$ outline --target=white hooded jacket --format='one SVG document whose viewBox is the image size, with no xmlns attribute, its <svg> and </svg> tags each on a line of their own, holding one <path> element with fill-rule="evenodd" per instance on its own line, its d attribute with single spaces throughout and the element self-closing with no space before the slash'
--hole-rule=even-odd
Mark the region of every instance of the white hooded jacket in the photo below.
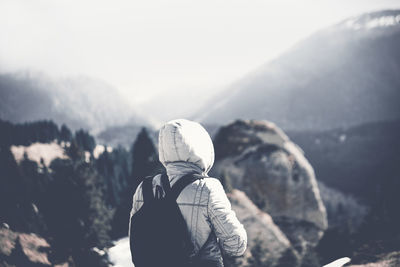
<svg viewBox="0 0 400 267">
<path fill-rule="evenodd" d="M 224 254 L 232 256 L 239 256 L 243 254 L 247 245 L 247 235 L 243 226 L 237 219 L 235 214 L 231 209 L 231 205 L 219 180 L 215 178 L 208 177 L 196 181 L 186 187 L 177 198 L 177 203 L 187 224 L 196 251 L 203 260 L 221 260 L 221 248 Z M 191 173 L 198 173 L 206 177 L 214 162 L 214 148 L 210 137 L 204 128 L 198 123 L 182 119 L 167 122 L 159 131 L 159 160 L 166 168 L 171 186 L 184 175 Z M 140 184 L 134 195 L 131 216 L 140 209 L 143 203 L 142 184 Z M 157 175 L 153 180 L 153 189 L 162 188 L 161 181 L 161 175 Z"/>
</svg>

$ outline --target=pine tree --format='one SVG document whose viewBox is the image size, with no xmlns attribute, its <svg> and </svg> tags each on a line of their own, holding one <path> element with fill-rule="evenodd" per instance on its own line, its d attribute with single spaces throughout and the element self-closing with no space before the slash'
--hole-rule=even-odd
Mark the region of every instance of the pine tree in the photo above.
<svg viewBox="0 0 400 267">
<path fill-rule="evenodd" d="M 75 134 L 75 140 L 78 146 L 84 150 L 87 151 L 92 152 L 96 145 L 95 140 L 89 133 L 81 129 L 82 130 L 78 130 Z"/>
<path fill-rule="evenodd" d="M 103 181 L 92 163 L 86 163 L 81 157 L 74 160 L 66 159 L 57 159 L 52 162 L 51 166 L 54 178 L 43 198 L 49 201 L 43 201 L 42 205 L 42 209 L 49 226 L 49 233 L 53 238 L 51 244 L 55 252 L 55 258 L 60 261 L 65 260 L 68 255 L 72 255 L 75 261 L 80 261 L 83 255 L 87 255 L 92 247 L 105 247 L 110 241 L 109 233 L 111 229 L 111 222 L 114 211 L 105 205 L 104 186 Z M 85 266 L 83 263 L 79 266 Z"/>
<path fill-rule="evenodd" d="M 162 167 L 158 159 L 158 154 L 157 154 L 153 143 L 148 134 L 146 128 L 142 128 L 135 141 L 132 148 L 132 178 L 133 188 L 136 188 L 145 177 L 151 175 L 155 174 L 160 171 Z"/>
<path fill-rule="evenodd" d="M 132 197 L 137 187 L 146 176 L 153 175 L 162 172 L 162 166 L 158 159 L 158 155 L 151 139 L 150 138 L 146 129 L 144 127 L 138 135 L 131 149 L 132 161 L 132 170 L 130 178 L 127 182 L 127 190 L 121 193 L 122 195 L 122 200 L 121 205 L 118 206 L 116 211 L 113 223 L 113 238 L 119 238 L 125 236 L 128 229 L 129 215 L 132 204 Z M 125 171 L 121 175 L 127 171 L 127 166 L 123 166 Z M 123 177 L 119 177 L 121 178 L 123 181 Z"/>
<path fill-rule="evenodd" d="M 72 140 L 72 134 L 69 128 L 64 124 L 61 126 L 60 133 L 60 139 L 63 141 L 68 141 L 68 142 Z"/>
</svg>

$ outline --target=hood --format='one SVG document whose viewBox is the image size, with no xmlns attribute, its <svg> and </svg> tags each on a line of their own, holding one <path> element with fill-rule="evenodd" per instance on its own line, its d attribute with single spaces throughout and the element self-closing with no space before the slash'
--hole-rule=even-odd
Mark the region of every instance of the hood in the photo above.
<svg viewBox="0 0 400 267">
<path fill-rule="evenodd" d="M 167 122 L 159 131 L 159 160 L 168 170 L 168 165 L 177 163 L 190 165 L 194 165 L 202 170 L 202 172 L 207 173 L 211 168 L 214 162 L 214 149 L 212 141 L 208 133 L 199 123 L 183 119 L 178 119 Z"/>
</svg>

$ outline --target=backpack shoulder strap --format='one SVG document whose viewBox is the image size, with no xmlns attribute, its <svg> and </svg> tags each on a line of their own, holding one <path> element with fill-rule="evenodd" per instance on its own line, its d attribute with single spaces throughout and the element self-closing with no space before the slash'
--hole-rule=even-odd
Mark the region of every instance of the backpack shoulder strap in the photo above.
<svg viewBox="0 0 400 267">
<path fill-rule="evenodd" d="M 207 176 L 203 176 L 198 174 L 187 174 L 179 179 L 172 187 L 168 195 L 169 198 L 175 200 L 176 202 L 176 200 L 184 188 L 193 182 L 199 179 L 205 178 Z"/>
<path fill-rule="evenodd" d="M 168 194 L 171 189 L 171 187 L 168 176 L 166 175 L 168 174 L 163 173 L 161 176 L 161 182 L 163 189 L 166 195 L 167 194 Z"/>
<path fill-rule="evenodd" d="M 144 179 L 142 186 L 143 199 L 144 203 L 149 203 L 153 201 L 154 200 L 153 189 L 153 177 L 149 176 Z"/>
</svg>

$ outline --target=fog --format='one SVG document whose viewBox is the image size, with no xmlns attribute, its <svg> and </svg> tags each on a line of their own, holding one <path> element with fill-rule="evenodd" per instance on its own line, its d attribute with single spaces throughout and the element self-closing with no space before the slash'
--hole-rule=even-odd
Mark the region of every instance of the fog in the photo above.
<svg viewBox="0 0 400 267">
<path fill-rule="evenodd" d="M 0 4 L 0 68 L 0 72 L 29 71 L 36 71 L 56 76 L 86 75 L 104 80 L 118 88 L 130 103 L 151 114 L 153 105 L 162 105 L 164 101 L 169 101 L 171 112 L 183 105 L 183 110 L 197 107 L 206 100 L 208 96 L 221 90 L 257 67 L 274 58 L 300 40 L 321 28 L 336 23 L 345 18 L 365 12 L 400 7 L 400 3 L 394 0 L 356 1 L 317 1 L 313 0 L 299 1 L 205 1 L 189 2 L 180 0 L 166 1 L 55 1 L 45 0 L 32 2 L 28 1 L 3 0 Z M 182 104 L 182 96 L 187 97 L 185 105 Z"/>
</svg>

